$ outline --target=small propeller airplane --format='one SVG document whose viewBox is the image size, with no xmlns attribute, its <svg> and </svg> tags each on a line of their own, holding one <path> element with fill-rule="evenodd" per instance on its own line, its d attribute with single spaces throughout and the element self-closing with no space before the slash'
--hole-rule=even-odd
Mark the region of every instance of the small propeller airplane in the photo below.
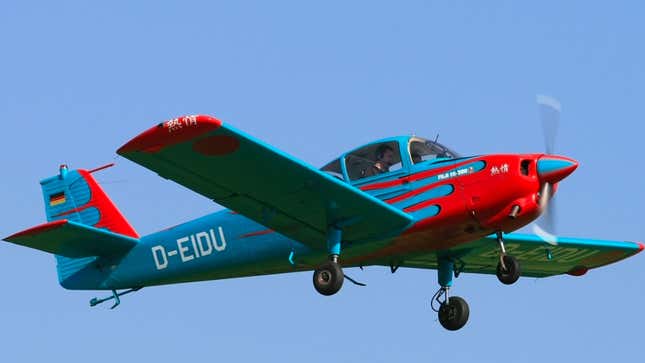
<svg viewBox="0 0 645 363">
<path fill-rule="evenodd" d="M 113 308 L 120 304 L 120 297 L 147 286 L 313 270 L 313 285 L 322 296 L 338 293 L 345 280 L 362 285 L 344 274 L 343 267 L 387 266 L 393 274 L 399 267 L 437 269 L 439 289 L 431 301 L 441 326 L 449 330 L 460 330 L 470 317 L 466 300 L 449 294 L 454 278 L 463 273 L 495 274 L 503 284 L 512 284 L 522 276 L 543 277 L 564 274 L 582 276 L 590 269 L 613 263 L 642 251 L 642 243 L 559 237 L 510 233 L 536 220 L 546 209 L 560 182 L 578 167 L 576 160 L 551 154 L 500 154 L 462 157 L 437 142 L 414 136 L 389 137 L 351 150 L 319 169 L 296 159 L 208 115 L 179 117 L 156 125 L 127 142 L 116 153 L 229 208 L 143 237 L 137 233 L 95 180 L 92 174 L 104 168 L 70 170 L 62 164 L 57 175 L 40 181 L 48 222 L 9 236 L 5 241 L 55 254 L 60 285 L 69 290 L 111 290 L 112 296 L 89 301 L 91 306 L 114 299 Z"/>
</svg>

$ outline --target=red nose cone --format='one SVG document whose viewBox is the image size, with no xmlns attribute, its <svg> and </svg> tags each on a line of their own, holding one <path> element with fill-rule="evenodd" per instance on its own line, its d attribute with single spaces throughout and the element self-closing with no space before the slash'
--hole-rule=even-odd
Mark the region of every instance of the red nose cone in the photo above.
<svg viewBox="0 0 645 363">
<path fill-rule="evenodd" d="M 537 166 L 537 171 L 540 181 L 552 184 L 555 184 L 571 174 L 579 165 L 577 161 L 567 157 L 552 155 L 544 155 L 538 159 Z"/>
</svg>

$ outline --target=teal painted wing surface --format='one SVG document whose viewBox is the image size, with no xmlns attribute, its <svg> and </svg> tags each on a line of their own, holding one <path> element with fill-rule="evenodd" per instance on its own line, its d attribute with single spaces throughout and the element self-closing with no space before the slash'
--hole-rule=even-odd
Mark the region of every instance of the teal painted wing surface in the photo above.
<svg viewBox="0 0 645 363">
<path fill-rule="evenodd" d="M 67 220 L 59 220 L 34 227 L 5 238 L 6 241 L 58 255 L 73 258 L 96 256 L 116 256 L 124 254 L 137 244 L 138 240 L 133 238 Z"/>
<path fill-rule="evenodd" d="M 331 176 L 209 116 L 188 116 L 162 123 L 139 135 L 118 150 L 119 154 L 220 204 L 282 234 L 316 248 L 325 247 L 327 229 L 329 225 L 343 226 L 343 240 L 349 242 L 385 237 L 399 232 L 411 222 L 411 216 Z"/>
<path fill-rule="evenodd" d="M 505 245 L 508 254 L 516 257 L 521 264 L 522 276 L 543 277 L 567 273 L 574 274 L 580 274 L 590 269 L 606 265 L 624 259 L 637 253 L 643 249 L 643 245 L 635 242 L 630 242 L 558 237 L 556 246 L 547 244 L 539 236 L 524 234 L 506 234 L 505 239 Z M 437 255 L 450 257 L 457 261 L 457 267 L 462 267 L 464 272 L 491 274 L 495 274 L 497 264 L 499 260 L 499 249 L 495 236 L 491 236 L 448 250 L 435 253 L 412 256 L 408 256 L 402 266 L 422 268 L 437 268 Z"/>
</svg>

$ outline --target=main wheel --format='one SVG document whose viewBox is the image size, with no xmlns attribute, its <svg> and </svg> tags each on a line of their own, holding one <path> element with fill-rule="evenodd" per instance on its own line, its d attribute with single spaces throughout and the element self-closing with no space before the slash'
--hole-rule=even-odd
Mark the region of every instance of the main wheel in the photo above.
<svg viewBox="0 0 645 363">
<path fill-rule="evenodd" d="M 439 307 L 438 317 L 440 324 L 446 329 L 452 331 L 460 329 L 467 323 L 469 316 L 469 306 L 463 298 L 456 296 L 452 296 L 446 303 L 442 304 L 440 308 Z"/>
<path fill-rule="evenodd" d="M 510 285 L 514 283 L 519 279 L 521 272 L 519 263 L 516 258 L 506 255 L 503 258 L 504 264 L 506 268 L 502 266 L 501 262 L 502 261 L 498 262 L 496 274 L 500 282 L 507 285 Z"/>
<path fill-rule="evenodd" d="M 316 290 L 321 294 L 327 296 L 333 295 L 341 289 L 344 280 L 344 276 L 342 269 L 338 263 L 332 261 L 328 261 L 315 270 L 313 276 L 313 283 Z"/>
</svg>

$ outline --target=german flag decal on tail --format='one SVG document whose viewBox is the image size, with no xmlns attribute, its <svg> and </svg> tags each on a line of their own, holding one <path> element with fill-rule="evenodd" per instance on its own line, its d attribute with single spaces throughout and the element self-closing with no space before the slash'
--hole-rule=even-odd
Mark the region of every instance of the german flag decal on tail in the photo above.
<svg viewBox="0 0 645 363">
<path fill-rule="evenodd" d="M 55 194 L 50 195 L 49 202 L 50 207 L 56 206 L 59 205 L 64 204 L 66 200 L 65 194 L 64 192 L 60 192 Z"/>
</svg>

